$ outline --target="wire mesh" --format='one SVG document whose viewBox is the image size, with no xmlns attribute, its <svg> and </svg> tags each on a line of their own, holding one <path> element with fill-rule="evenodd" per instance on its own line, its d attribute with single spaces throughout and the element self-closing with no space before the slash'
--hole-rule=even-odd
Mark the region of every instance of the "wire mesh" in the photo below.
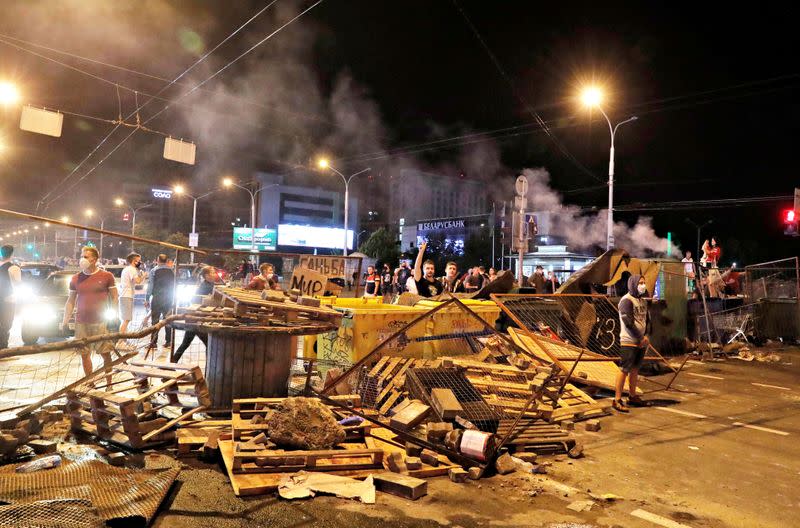
<svg viewBox="0 0 800 528">
<path fill-rule="evenodd" d="M 775 261 L 752 265 L 745 267 L 746 283 L 746 293 L 751 303 L 766 299 L 773 300 L 797 299 L 800 288 L 800 271 L 798 271 L 798 258 L 794 257 Z"/>
<path fill-rule="evenodd" d="M 700 334 L 704 334 L 708 332 L 709 318 L 711 326 L 718 334 L 722 342 L 729 343 L 740 339 L 746 341 L 750 341 L 756 333 L 756 329 L 758 326 L 757 318 L 760 313 L 756 310 L 757 304 L 748 304 L 742 306 L 714 312 L 707 314 L 700 314 L 698 317 L 697 327 Z"/>
<path fill-rule="evenodd" d="M 613 390 L 619 369 L 616 364 L 620 359 L 620 320 L 617 308 L 607 296 L 591 294 L 523 295 L 491 295 L 512 322 L 510 333 L 520 345 L 542 362 L 557 364 L 573 379 L 603 388 Z M 644 360 L 660 362 L 668 371 L 676 371 L 651 344 L 646 351 Z"/>
<path fill-rule="evenodd" d="M 0 526 L 48 528 L 102 528 L 106 526 L 105 522 L 97 513 L 90 500 L 82 499 L 56 499 L 17 504 L 0 506 Z"/>
<path fill-rule="evenodd" d="M 392 425 L 403 416 L 401 409 L 410 401 L 419 400 L 431 409 L 425 421 L 435 422 L 452 420 L 454 415 L 486 432 L 497 433 L 502 442 L 511 435 L 518 435 L 521 427 L 529 427 L 533 422 L 549 419 L 557 409 L 574 404 L 592 405 L 595 401 L 572 385 L 563 386 L 563 374 L 550 379 L 556 386 L 541 390 L 551 368 L 515 344 L 508 336 L 499 332 L 477 313 L 456 299 L 451 299 L 437 305 L 396 331 L 339 377 L 328 382 L 322 392 L 327 395 L 351 393 L 360 395 L 362 407 L 373 409 Z M 413 423 L 410 433 L 424 438 L 425 429 L 415 428 Z M 523 418 L 528 419 L 519 426 L 516 418 Z M 403 428 L 404 422 L 398 421 L 396 425 Z"/>
</svg>

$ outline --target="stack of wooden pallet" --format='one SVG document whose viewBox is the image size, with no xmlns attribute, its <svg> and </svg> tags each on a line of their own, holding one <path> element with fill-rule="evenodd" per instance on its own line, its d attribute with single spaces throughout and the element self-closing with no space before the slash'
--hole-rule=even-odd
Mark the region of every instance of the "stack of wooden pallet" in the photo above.
<svg viewBox="0 0 800 528">
<path fill-rule="evenodd" d="M 132 360 L 112 367 L 111 371 L 112 383 L 108 385 L 105 378 L 97 382 L 105 384 L 101 387 L 81 386 L 67 392 L 67 408 L 73 430 L 86 432 L 106 440 L 135 449 L 146 448 L 175 439 L 175 432 L 169 430 L 179 422 L 188 418 L 210 405 L 210 396 L 200 367 L 189 367 L 168 363 L 160 363 Z M 161 410 L 178 415 L 170 419 L 158 417 Z"/>
<path fill-rule="evenodd" d="M 317 306 L 303 304 L 305 298 L 296 298 L 293 302 L 291 297 L 268 295 L 264 296 L 261 292 L 238 288 L 216 287 L 212 299 L 215 306 L 225 308 L 231 308 L 233 315 L 241 321 L 248 321 L 268 325 L 279 323 L 334 323 L 338 325 L 342 317 L 341 313 L 324 306 L 320 306 L 316 301 Z"/>
</svg>

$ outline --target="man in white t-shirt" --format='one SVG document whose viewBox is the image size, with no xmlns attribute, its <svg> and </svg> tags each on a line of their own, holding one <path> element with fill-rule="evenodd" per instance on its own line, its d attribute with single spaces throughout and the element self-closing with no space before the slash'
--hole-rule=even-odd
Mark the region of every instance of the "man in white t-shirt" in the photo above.
<svg viewBox="0 0 800 528">
<path fill-rule="evenodd" d="M 121 333 L 125 333 L 130 322 L 133 318 L 134 298 L 135 286 L 141 284 L 145 278 L 145 273 L 141 270 L 142 264 L 140 255 L 136 253 L 131 253 L 125 258 L 128 264 L 123 270 L 121 276 L 119 290 L 119 315 L 121 322 L 119 330 Z"/>
<path fill-rule="evenodd" d="M 694 263 L 691 251 L 685 251 L 685 257 L 681 261 L 684 266 L 684 274 L 686 278 L 686 282 L 687 292 L 692 292 L 694 289 L 694 284 L 695 274 Z"/>
</svg>

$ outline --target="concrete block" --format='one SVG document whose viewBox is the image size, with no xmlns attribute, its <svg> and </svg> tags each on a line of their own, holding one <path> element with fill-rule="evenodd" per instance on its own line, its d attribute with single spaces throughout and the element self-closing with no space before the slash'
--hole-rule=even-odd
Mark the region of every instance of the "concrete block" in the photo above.
<svg viewBox="0 0 800 528">
<path fill-rule="evenodd" d="M 517 468 L 517 464 L 513 459 L 510 454 L 506 453 L 498 457 L 495 463 L 495 467 L 497 472 L 502 475 L 514 472 Z"/>
<path fill-rule="evenodd" d="M 600 420 L 594 419 L 592 420 L 588 420 L 586 423 L 585 427 L 586 431 L 594 432 L 598 432 L 601 428 L 601 424 Z"/>
<path fill-rule="evenodd" d="M 392 452 L 386 459 L 386 463 L 389 470 L 395 473 L 407 473 L 407 467 L 405 463 L 403 453 L 397 452 Z"/>
<path fill-rule="evenodd" d="M 405 449 L 406 455 L 413 457 L 419 457 L 423 449 L 422 447 L 412 443 L 408 442 L 405 445 Z"/>
<path fill-rule="evenodd" d="M 575 425 L 574 421 L 569 420 L 565 420 L 561 422 L 561 428 L 564 430 L 568 431 L 572 431 L 575 429 Z"/>
<path fill-rule="evenodd" d="M 433 388 L 431 391 L 431 402 L 438 415 L 444 420 L 453 420 L 459 413 L 463 413 L 463 408 L 458 400 L 452 390 L 445 388 Z"/>
<path fill-rule="evenodd" d="M 462 468 L 457 467 L 449 469 L 448 474 L 449 478 L 452 482 L 461 483 L 465 482 L 468 477 L 468 472 Z"/>
<path fill-rule="evenodd" d="M 480 467 L 474 466 L 476 467 L 471 467 L 468 471 L 468 475 L 469 479 L 474 480 L 479 480 L 482 475 L 482 471 Z"/>
<path fill-rule="evenodd" d="M 374 486 L 377 490 L 412 500 L 415 500 L 427 494 L 427 481 L 413 477 L 386 472 L 373 475 Z"/>
<path fill-rule="evenodd" d="M 453 424 L 448 422 L 431 422 L 427 424 L 427 440 L 430 442 L 434 442 L 443 443 L 447 434 L 453 431 Z"/>
<path fill-rule="evenodd" d="M 418 457 L 406 457 L 405 462 L 406 466 L 408 470 L 416 470 L 422 468 L 422 460 Z"/>
<path fill-rule="evenodd" d="M 54 441 L 44 440 L 39 439 L 35 440 L 29 441 L 27 445 L 33 449 L 36 454 L 50 454 L 56 452 L 58 443 Z"/>
<path fill-rule="evenodd" d="M 438 454 L 434 451 L 427 449 L 423 449 L 420 455 L 420 460 L 425 464 L 435 467 L 439 465 L 439 461 Z"/>
</svg>

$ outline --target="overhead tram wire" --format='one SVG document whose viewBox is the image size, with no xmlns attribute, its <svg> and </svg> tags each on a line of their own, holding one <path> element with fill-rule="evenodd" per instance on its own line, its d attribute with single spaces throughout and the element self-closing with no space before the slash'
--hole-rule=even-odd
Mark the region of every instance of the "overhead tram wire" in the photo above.
<svg viewBox="0 0 800 528">
<path fill-rule="evenodd" d="M 91 58 L 41 44 L 0 33 L 0 43 L 9 44 L 4 39 L 13 41 L 85 62 L 117 70 L 161 82 L 170 83 L 170 79 L 160 76 Z M 226 97 L 246 104 L 270 110 L 275 110 L 276 104 L 266 104 L 233 94 L 211 89 L 204 88 L 200 90 L 210 95 Z M 334 122 L 322 116 L 308 113 L 281 109 L 276 109 L 281 113 L 321 122 L 334 126 L 339 126 Z M 174 82 L 175 85 L 187 87 L 192 85 L 187 82 Z M 21 51 L 30 51 L 23 47 L 19 47 Z M 168 98 L 158 98 L 159 100 L 168 101 Z M 149 95 L 141 90 L 142 94 Z"/>
<path fill-rule="evenodd" d="M 508 83 L 517 99 L 522 103 L 528 113 L 530 113 L 563 155 L 570 161 L 582 172 L 598 181 L 604 181 L 586 167 L 570 153 L 564 144 L 551 132 L 546 123 L 532 105 L 531 106 L 519 90 L 498 59 L 460 5 L 457 0 L 452 0 L 455 6 L 472 32 L 483 48 L 504 80 Z"/>
<path fill-rule="evenodd" d="M 125 122 L 133 116 L 138 116 L 140 110 L 149 104 L 154 98 L 158 96 L 202 62 L 206 59 L 220 47 L 237 34 L 259 16 L 279 0 L 273 0 L 264 7 L 208 52 L 201 57 L 175 78 L 172 82 L 161 88 L 156 95 L 151 97 L 139 107 L 138 102 L 135 110 L 125 118 Z M 81 162 L 60 183 L 55 186 L 41 199 L 37 205 L 37 210 L 53 192 L 73 175 L 111 136 L 119 126 L 118 124 Z M 105 156 L 101 162 L 78 180 L 79 183 L 84 180 L 98 166 L 110 156 Z M 109 155 L 113 153 L 125 142 L 134 135 L 131 133 L 124 138 L 116 147 L 114 147 Z M 47 202 L 46 206 L 63 196 L 66 192 L 63 192 Z"/>
<path fill-rule="evenodd" d="M 315 7 L 320 4 L 324 0 L 317 0 L 316 2 L 281 26 L 270 34 L 233 60 L 229 62 L 222 68 L 187 92 L 173 100 L 158 112 L 150 117 L 142 123 L 143 127 L 178 101 L 221 73 L 237 61 L 258 47 Z M 51 200 L 51 202 L 56 200 L 65 194 L 83 180 L 105 161 L 125 143 L 134 133 L 128 135 L 91 170 L 80 178 L 66 190 Z M 190 70 L 198 64 L 230 38 L 237 33 L 247 24 L 267 8 L 274 4 L 278 0 L 274 0 L 270 4 L 263 9 L 242 26 L 224 40 L 175 79 L 177 81 Z M 138 111 L 148 103 L 137 107 L 135 112 L 138 116 Z M 168 87 L 164 87 L 157 95 L 160 95 Z"/>
<path fill-rule="evenodd" d="M 681 209 L 700 209 L 734 207 L 743 206 L 751 204 L 767 203 L 779 201 L 787 201 L 795 199 L 793 195 L 779 195 L 777 196 L 746 197 L 719 199 L 664 202 L 655 202 L 637 203 L 615 206 L 615 211 L 624 212 L 667 211 Z M 595 208 L 582 208 L 585 210 L 592 210 Z"/>
</svg>

